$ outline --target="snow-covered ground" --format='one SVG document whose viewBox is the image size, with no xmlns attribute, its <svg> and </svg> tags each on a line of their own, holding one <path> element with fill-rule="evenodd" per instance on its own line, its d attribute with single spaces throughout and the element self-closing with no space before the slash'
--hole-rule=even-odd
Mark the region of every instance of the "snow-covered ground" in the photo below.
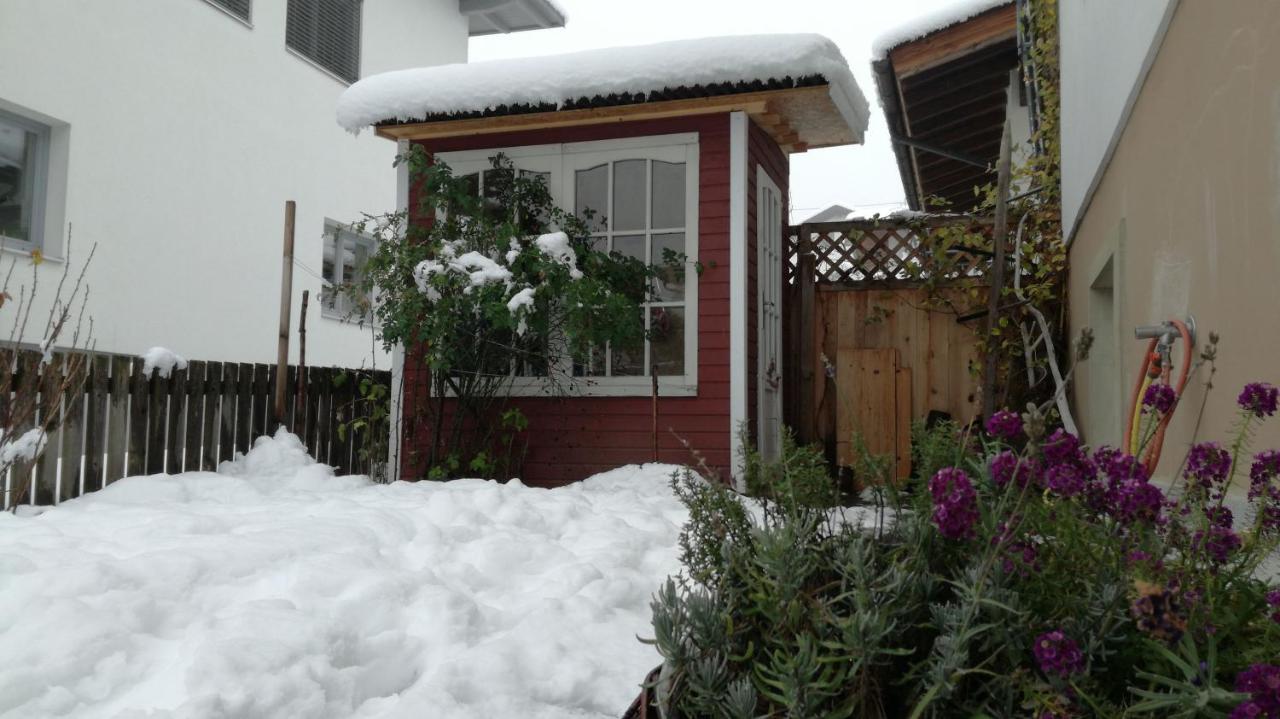
<svg viewBox="0 0 1280 719">
<path fill-rule="evenodd" d="M 658 655 L 635 636 L 650 636 L 648 601 L 663 579 L 678 568 L 676 536 L 687 514 L 666 487 L 672 466 L 625 467 L 564 488 L 547 490 L 475 480 L 374 485 L 359 477 L 334 477 L 328 468 L 314 463 L 294 436 L 283 433 L 259 440 L 250 454 L 211 473 L 131 478 L 35 516 L 0 515 L 0 717 L 593 717 L 620 716 Z"/>
</svg>

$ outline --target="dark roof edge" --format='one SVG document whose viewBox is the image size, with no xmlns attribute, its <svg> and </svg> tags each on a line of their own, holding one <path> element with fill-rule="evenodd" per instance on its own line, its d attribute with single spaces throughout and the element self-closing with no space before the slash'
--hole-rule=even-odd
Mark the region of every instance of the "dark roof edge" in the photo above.
<svg viewBox="0 0 1280 719">
<path fill-rule="evenodd" d="M 914 210 L 923 210 L 920 194 L 912 167 L 911 152 L 907 146 L 897 142 L 898 139 L 907 136 L 893 68 L 890 58 L 872 61 L 872 67 L 893 150 L 895 155 L 906 200 L 909 207 Z"/>
<path fill-rule="evenodd" d="M 665 101 L 716 97 L 767 91 L 821 86 L 829 84 L 822 75 L 809 75 L 796 78 L 789 76 L 779 79 L 745 81 L 665 88 L 656 91 L 633 93 L 615 93 L 564 100 L 559 105 L 551 103 L 504 105 L 481 111 L 470 111 L 447 113 L 433 113 L 421 118 L 401 120 L 385 120 L 377 123 L 375 127 L 388 127 L 400 125 L 474 119 L 642 104 Z"/>
</svg>

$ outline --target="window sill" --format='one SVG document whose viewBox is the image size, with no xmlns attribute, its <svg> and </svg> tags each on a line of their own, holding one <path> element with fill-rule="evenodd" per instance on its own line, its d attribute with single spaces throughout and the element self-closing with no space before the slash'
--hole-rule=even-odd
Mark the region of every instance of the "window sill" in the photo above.
<svg viewBox="0 0 1280 719">
<path fill-rule="evenodd" d="M 286 45 L 287 52 L 341 85 L 345 87 L 350 87 L 354 82 L 341 77 L 332 71 L 298 51 Z"/>
<path fill-rule="evenodd" d="M 648 377 L 628 377 L 624 378 L 574 378 L 562 381 L 554 389 L 547 381 L 535 378 L 518 378 L 512 381 L 509 392 L 512 397 L 584 398 L 615 397 L 650 397 L 652 393 L 652 380 Z M 657 394 L 661 397 L 697 397 L 697 383 L 693 377 L 659 377 Z"/>
<path fill-rule="evenodd" d="M 31 257 L 34 252 L 40 249 L 32 246 L 26 243 L 16 243 L 12 241 L 4 240 L 0 240 L 0 252 L 7 255 L 12 255 L 22 257 Z M 49 254 L 42 251 L 41 263 L 62 264 L 66 259 L 62 257 Z"/>
</svg>

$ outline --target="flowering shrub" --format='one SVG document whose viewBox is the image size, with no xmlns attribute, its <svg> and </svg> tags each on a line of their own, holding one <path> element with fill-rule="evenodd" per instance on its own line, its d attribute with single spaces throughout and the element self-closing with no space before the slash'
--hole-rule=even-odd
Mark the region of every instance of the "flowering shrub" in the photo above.
<svg viewBox="0 0 1280 719">
<path fill-rule="evenodd" d="M 1280 717 L 1280 588 L 1259 577 L 1258 566 L 1280 545 L 1280 451 L 1249 453 L 1247 443 L 1257 422 L 1270 418 L 1268 384 L 1241 393 L 1236 436 L 1225 443 L 1197 443 L 1172 486 L 1156 485 L 1143 463 L 1117 448 L 1087 447 L 1063 430 L 1048 432 L 1034 409 L 1015 425 L 1007 416 L 986 424 L 982 436 L 924 442 L 934 454 L 949 447 L 950 461 L 903 485 L 879 484 L 873 519 L 849 520 L 848 511 L 787 500 L 829 483 L 809 451 L 789 445 L 772 474 L 779 488 L 759 506 L 695 479 L 700 495 L 682 546 L 699 571 L 671 582 L 654 601 L 655 642 L 665 662 L 653 685 L 663 716 L 793 716 Z M 1251 512 L 1236 516 L 1226 504 L 1228 486 L 1248 471 Z"/>
</svg>

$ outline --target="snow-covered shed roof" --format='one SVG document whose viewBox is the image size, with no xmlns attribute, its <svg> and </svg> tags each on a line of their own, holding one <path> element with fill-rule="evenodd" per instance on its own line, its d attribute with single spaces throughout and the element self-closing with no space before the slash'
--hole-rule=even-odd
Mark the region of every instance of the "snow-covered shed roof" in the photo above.
<svg viewBox="0 0 1280 719">
<path fill-rule="evenodd" d="M 883 59 L 894 48 L 963 22 L 1000 5 L 1012 4 L 1013 0 L 958 0 L 932 12 L 917 16 L 877 36 L 873 43 L 873 59 Z"/>
<path fill-rule="evenodd" d="M 567 14 L 555 0 L 458 0 L 460 12 L 468 18 L 470 37 L 560 27 L 567 23 Z"/>
<path fill-rule="evenodd" d="M 803 145 L 811 147 L 861 142 L 869 112 L 866 100 L 835 43 L 816 33 L 717 37 L 583 51 L 552 56 L 446 65 L 389 72 L 362 79 L 343 92 L 337 107 L 338 124 L 352 132 L 378 125 L 381 134 L 398 137 L 408 134 L 387 132 L 387 127 L 600 108 L 697 99 L 777 94 L 756 99 L 770 103 L 768 114 L 781 116 Z"/>
<path fill-rule="evenodd" d="M 893 144 L 908 203 L 913 209 L 926 209 L 931 197 L 941 197 L 960 210 L 974 203 L 973 186 L 985 184 L 998 154 L 1012 72 L 1018 66 L 1017 17 L 1014 0 L 965 0 L 887 32 L 876 41 L 872 65 L 878 93 Z"/>
</svg>

